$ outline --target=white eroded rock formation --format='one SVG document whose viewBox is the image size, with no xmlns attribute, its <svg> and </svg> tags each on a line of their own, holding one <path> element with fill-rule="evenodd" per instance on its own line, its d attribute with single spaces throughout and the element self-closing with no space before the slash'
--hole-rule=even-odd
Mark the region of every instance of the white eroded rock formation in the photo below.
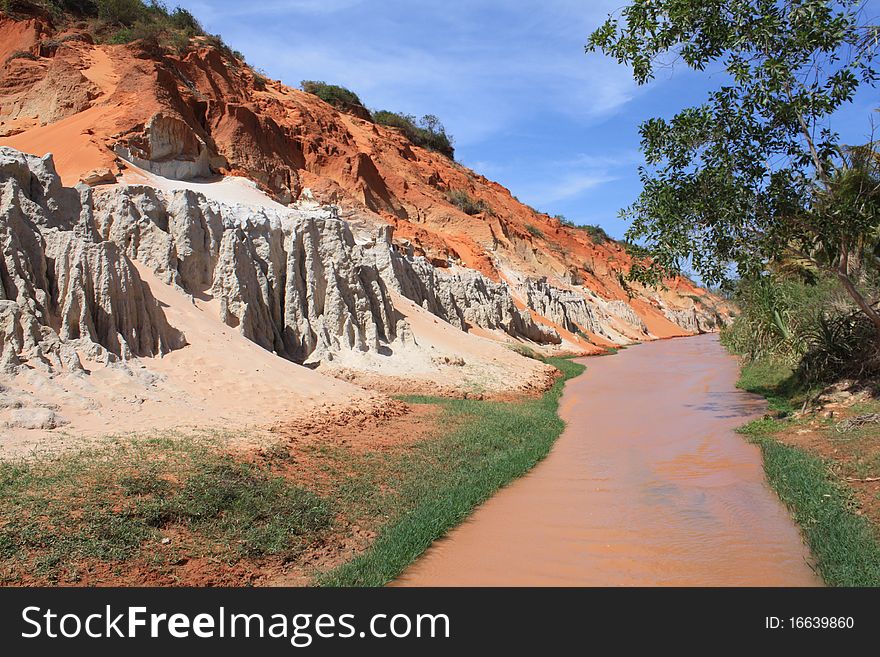
<svg viewBox="0 0 880 657">
<path fill-rule="evenodd" d="M 516 307 L 507 285 L 492 282 L 474 271 L 440 272 L 422 258 L 407 257 L 396 251 L 386 230 L 373 242 L 358 245 L 348 224 L 336 217 L 332 209 L 301 210 L 264 208 L 215 202 L 189 190 L 163 191 L 147 186 L 114 186 L 98 192 L 62 188 L 49 158 L 38 159 L 4 147 L 0 152 L 2 181 L 3 291 L 3 363 L 14 368 L 20 359 L 67 360 L 68 367 L 75 367 L 75 351 L 65 345 L 106 351 L 108 358 L 161 355 L 184 344 L 184 337 L 170 325 L 131 261 L 146 265 L 163 281 L 197 298 L 210 297 L 218 302 L 221 320 L 264 348 L 302 364 L 329 361 L 342 350 L 383 353 L 391 343 L 412 341 L 405 319 L 394 308 L 390 291 L 398 293 L 458 328 L 501 329 L 510 336 L 545 343 L 559 343 L 556 332 L 541 327 Z"/>
<path fill-rule="evenodd" d="M 0 283 L 0 367 L 9 373 L 25 362 L 31 367 L 79 369 L 77 347 L 107 361 L 133 356 L 160 355 L 183 344 L 183 336 L 168 325 L 156 301 L 131 262 L 116 243 L 99 240 L 92 222 L 91 194 L 87 188 L 80 191 L 62 188 L 50 158 L 38 159 L 4 148 L 0 149 Z"/>
</svg>

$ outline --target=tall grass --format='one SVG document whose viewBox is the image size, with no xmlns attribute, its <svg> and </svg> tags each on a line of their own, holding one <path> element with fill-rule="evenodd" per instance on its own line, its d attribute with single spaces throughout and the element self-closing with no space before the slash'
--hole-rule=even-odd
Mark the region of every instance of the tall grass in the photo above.
<svg viewBox="0 0 880 657">
<path fill-rule="evenodd" d="M 368 118 L 370 114 L 357 94 L 347 88 L 337 85 L 329 84 L 323 81 L 307 80 L 303 80 L 300 84 L 302 90 L 307 93 L 314 95 L 332 106 L 344 111 L 362 115 Z"/>
</svg>

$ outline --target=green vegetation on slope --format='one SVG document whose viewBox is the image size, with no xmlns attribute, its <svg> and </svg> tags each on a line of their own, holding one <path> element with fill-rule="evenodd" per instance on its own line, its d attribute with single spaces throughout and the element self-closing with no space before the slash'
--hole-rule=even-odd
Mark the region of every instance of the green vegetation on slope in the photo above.
<svg viewBox="0 0 880 657">
<path fill-rule="evenodd" d="M 334 107 L 343 111 L 369 118 L 370 114 L 357 94 L 346 88 L 338 85 L 329 84 L 323 81 L 303 80 L 300 84 L 302 90 L 319 98 Z"/>
<path fill-rule="evenodd" d="M 381 125 L 397 128 L 406 136 L 409 141 L 418 146 L 438 152 L 450 159 L 454 159 L 454 150 L 452 137 L 446 131 L 444 126 L 435 115 L 425 115 L 419 120 L 413 115 L 385 110 L 377 110 L 372 113 L 374 122 Z"/>
<path fill-rule="evenodd" d="M 390 511 L 390 520 L 371 547 L 352 561 L 321 577 L 319 583 L 332 586 L 381 586 L 396 577 L 437 539 L 464 520 L 473 510 L 500 488 L 524 474 L 545 457 L 565 426 L 556 413 L 565 380 L 580 374 L 585 369 L 582 365 L 563 359 L 547 359 L 564 374 L 542 398 L 513 402 L 493 402 L 470 400 L 453 400 L 423 397 L 409 398 L 410 403 L 438 405 L 444 413 L 442 425 L 450 428 L 449 433 L 439 439 L 425 442 L 401 463 L 399 478 L 391 483 L 397 488 L 397 499 Z"/>
<path fill-rule="evenodd" d="M 166 48 L 181 54 L 188 49 L 193 38 L 200 37 L 202 41 L 214 46 L 232 61 L 245 61 L 242 54 L 229 48 L 219 35 L 208 34 L 190 11 L 180 7 L 170 9 L 162 2 L 144 2 L 140 0 L 0 0 L 0 9 L 14 16 L 26 15 L 41 11 L 49 11 L 57 27 L 68 22 L 85 20 L 95 41 L 113 44 L 137 42 L 152 56 L 160 57 Z"/>
<path fill-rule="evenodd" d="M 452 190 L 447 195 L 447 200 L 459 209 L 469 215 L 476 215 L 481 213 L 494 214 L 491 208 L 483 199 L 474 199 L 465 190 Z"/>
<path fill-rule="evenodd" d="M 572 228 L 584 231 L 588 233 L 592 241 L 598 244 L 603 244 L 612 241 L 614 241 L 600 225 L 596 224 L 577 224 L 560 213 L 553 216 L 563 225 Z"/>
<path fill-rule="evenodd" d="M 786 417 L 772 419 L 768 417 L 747 424 L 739 430 L 761 447 L 768 481 L 791 512 L 804 533 L 825 583 L 834 586 L 880 586 L 880 518 L 861 510 L 854 491 L 848 481 L 853 479 L 864 480 L 880 476 L 880 453 L 876 438 L 876 425 L 860 430 L 842 432 L 840 421 L 826 418 L 821 421 Z M 792 384 L 791 369 L 764 361 L 745 366 L 739 387 L 763 395 L 769 399 L 772 408 L 782 415 L 799 406 L 806 393 L 803 388 Z M 817 448 L 808 450 L 785 442 L 786 436 L 798 435 L 798 431 L 810 433 Z M 851 411 L 860 414 L 880 411 L 880 401 L 871 401 Z"/>
</svg>

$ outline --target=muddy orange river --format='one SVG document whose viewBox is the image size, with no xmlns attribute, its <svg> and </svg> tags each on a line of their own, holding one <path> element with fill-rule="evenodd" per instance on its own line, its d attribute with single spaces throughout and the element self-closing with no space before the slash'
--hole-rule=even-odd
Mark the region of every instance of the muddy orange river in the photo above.
<svg viewBox="0 0 880 657">
<path fill-rule="evenodd" d="M 820 585 L 797 527 L 764 479 L 760 450 L 734 432 L 734 428 L 765 412 L 764 401 L 736 389 L 737 363 L 720 345 L 714 335 L 636 345 L 611 357 L 583 359 L 587 373 L 567 383 L 559 411 L 568 426 L 545 461 L 484 504 L 463 524 L 438 541 L 394 584 L 431 586 L 480 585 L 688 585 L 799 586 Z"/>
</svg>

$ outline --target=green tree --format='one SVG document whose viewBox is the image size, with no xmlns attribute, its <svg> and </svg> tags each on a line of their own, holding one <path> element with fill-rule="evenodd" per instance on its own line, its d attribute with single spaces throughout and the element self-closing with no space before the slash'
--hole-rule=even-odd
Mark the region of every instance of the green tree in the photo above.
<svg viewBox="0 0 880 657">
<path fill-rule="evenodd" d="M 700 106 L 686 108 L 670 119 L 652 118 L 640 126 L 641 146 L 647 164 L 639 170 L 644 189 L 635 203 L 621 214 L 632 221 L 627 237 L 634 253 L 643 257 L 629 274 L 633 279 L 655 284 L 689 264 L 710 284 L 726 281 L 734 267 L 741 278 L 759 276 L 772 262 L 797 256 L 836 276 L 857 305 L 880 331 L 880 313 L 859 284 L 858 265 L 877 266 L 861 256 L 867 239 L 880 228 L 876 179 L 876 160 L 843 148 L 830 123 L 835 111 L 852 100 L 859 85 L 876 83 L 875 59 L 878 49 L 878 28 L 867 20 L 863 3 L 855 0 L 637 0 L 611 17 L 590 36 L 586 51 L 599 50 L 630 67 L 638 85 L 653 79 L 656 69 L 680 62 L 695 70 L 724 67 L 723 81 Z"/>
</svg>

